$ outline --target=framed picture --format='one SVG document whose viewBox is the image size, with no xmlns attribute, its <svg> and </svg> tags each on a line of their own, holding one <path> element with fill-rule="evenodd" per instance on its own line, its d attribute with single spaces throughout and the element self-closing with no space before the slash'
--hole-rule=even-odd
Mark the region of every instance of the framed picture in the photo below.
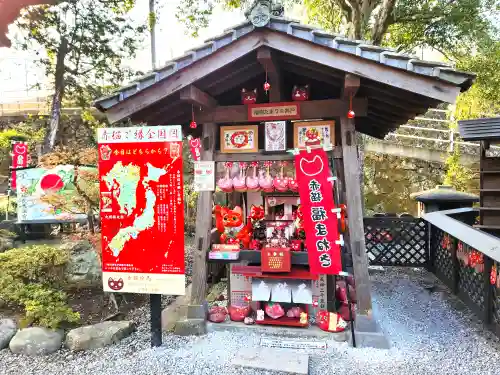
<svg viewBox="0 0 500 375">
<path fill-rule="evenodd" d="M 272 122 L 265 122 L 265 152 L 271 152 L 286 151 L 286 121 L 274 121 Z"/>
<path fill-rule="evenodd" d="M 313 122 L 294 122 L 294 148 L 306 148 L 306 142 L 310 140 L 312 141 L 319 136 L 321 141 L 320 145 L 326 144 L 330 144 L 335 145 L 335 125 L 334 121 L 317 121 Z"/>
<path fill-rule="evenodd" d="M 222 153 L 249 153 L 258 152 L 258 125 L 238 125 L 234 126 L 220 126 L 220 147 Z"/>
</svg>

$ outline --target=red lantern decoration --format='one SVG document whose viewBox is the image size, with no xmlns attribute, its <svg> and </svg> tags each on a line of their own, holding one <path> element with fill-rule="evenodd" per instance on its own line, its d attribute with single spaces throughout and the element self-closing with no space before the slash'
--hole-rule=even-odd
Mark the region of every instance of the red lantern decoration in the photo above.
<svg viewBox="0 0 500 375">
<path fill-rule="evenodd" d="M 263 86 L 263 87 L 266 92 L 270 90 L 271 86 L 271 85 L 266 81 Z"/>
<path fill-rule="evenodd" d="M 347 114 L 347 116 L 350 120 L 351 119 L 355 118 L 355 112 L 353 110 L 349 110 Z"/>
<path fill-rule="evenodd" d="M 497 269 L 496 265 L 493 265 L 491 269 L 490 276 L 490 281 L 491 285 L 495 285 L 497 282 Z"/>
<path fill-rule="evenodd" d="M 190 128 L 195 129 L 197 128 L 197 123 L 195 121 L 191 121 L 190 124 Z"/>
</svg>

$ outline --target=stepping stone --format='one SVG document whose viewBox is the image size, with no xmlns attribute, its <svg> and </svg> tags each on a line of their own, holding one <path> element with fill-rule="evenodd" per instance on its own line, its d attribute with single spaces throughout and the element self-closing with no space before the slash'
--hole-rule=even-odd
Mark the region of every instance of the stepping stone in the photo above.
<svg viewBox="0 0 500 375">
<path fill-rule="evenodd" d="M 295 351 L 283 349 L 263 348 L 247 348 L 240 351 L 237 356 L 233 359 L 232 364 L 238 367 L 251 368 L 293 374 L 308 375 L 309 354 L 301 354 Z"/>
</svg>

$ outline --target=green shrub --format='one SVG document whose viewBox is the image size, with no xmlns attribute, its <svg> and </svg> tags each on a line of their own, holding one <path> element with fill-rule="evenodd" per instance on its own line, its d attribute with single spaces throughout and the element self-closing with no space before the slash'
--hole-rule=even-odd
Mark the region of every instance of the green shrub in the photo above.
<svg viewBox="0 0 500 375">
<path fill-rule="evenodd" d="M 25 311 L 25 318 L 21 325 L 37 324 L 50 328 L 56 328 L 66 323 L 77 323 L 80 318 L 79 314 L 73 311 L 67 304 L 65 292 L 61 292 L 64 279 L 64 267 L 69 259 L 69 252 L 46 245 L 34 245 L 22 248 L 10 250 L 0 254 L 0 298 L 6 302 L 24 307 Z"/>
</svg>

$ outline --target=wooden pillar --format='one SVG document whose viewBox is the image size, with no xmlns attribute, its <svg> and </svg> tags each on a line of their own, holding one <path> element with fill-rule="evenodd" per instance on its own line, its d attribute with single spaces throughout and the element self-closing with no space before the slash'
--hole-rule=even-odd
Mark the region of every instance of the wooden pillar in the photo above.
<svg viewBox="0 0 500 375">
<path fill-rule="evenodd" d="M 199 193 L 197 204 L 196 229 L 195 240 L 195 250 L 193 262 L 192 281 L 192 288 L 190 304 L 194 306 L 201 306 L 205 303 L 207 284 L 207 270 L 206 253 L 210 246 L 212 223 L 212 205 L 213 192 L 205 191 Z M 201 161 L 210 161 L 214 160 L 215 141 L 217 126 L 213 123 L 203 124 L 202 148 L 201 157 Z M 190 316 L 188 311 L 188 318 L 192 317 L 201 319 L 201 316 Z"/>
<path fill-rule="evenodd" d="M 371 316 L 372 312 L 371 289 L 368 271 L 368 262 L 364 235 L 363 208 L 362 202 L 363 196 L 361 189 L 360 182 L 361 177 L 356 134 L 355 127 L 355 120 L 347 118 L 347 113 L 340 118 L 344 172 L 344 176 L 349 233 L 349 242 L 352 254 L 353 268 L 356 284 L 357 303 L 358 313 L 361 315 Z M 343 91 L 344 100 L 355 95 L 360 85 L 360 78 L 346 73 Z"/>
</svg>

